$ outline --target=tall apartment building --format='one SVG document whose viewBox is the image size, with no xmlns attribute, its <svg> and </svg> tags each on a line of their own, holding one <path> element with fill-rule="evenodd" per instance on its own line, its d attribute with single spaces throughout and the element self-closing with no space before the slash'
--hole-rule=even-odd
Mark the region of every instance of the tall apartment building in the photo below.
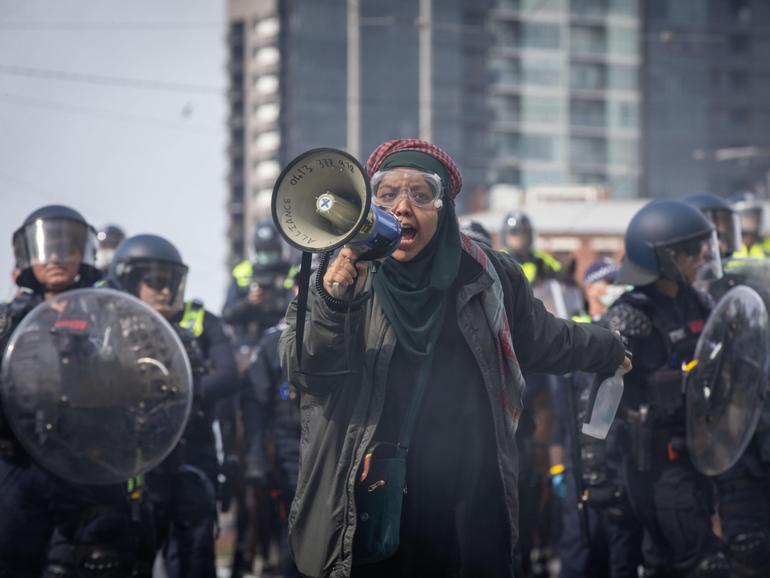
<svg viewBox="0 0 770 578">
<path fill-rule="evenodd" d="M 491 41 L 485 23 L 492 0 L 229 0 L 230 145 L 229 260 L 231 265 L 248 255 L 250 236 L 254 221 L 269 217 L 270 192 L 281 168 L 295 156 L 314 147 L 344 148 L 363 162 L 376 145 L 390 138 L 423 136 L 440 143 L 459 161 L 468 192 L 487 184 L 489 149 L 486 137 L 491 118 L 486 99 L 488 79 L 486 64 Z"/>
<path fill-rule="evenodd" d="M 641 93 L 639 83 L 641 60 L 639 32 L 640 28 L 638 0 L 498 0 L 491 17 L 496 40 L 491 56 L 491 100 L 495 113 L 493 132 L 496 154 L 491 168 L 491 180 L 527 187 L 544 185 L 587 184 L 608 186 L 614 197 L 636 197 L 639 191 L 639 154 Z"/>
</svg>

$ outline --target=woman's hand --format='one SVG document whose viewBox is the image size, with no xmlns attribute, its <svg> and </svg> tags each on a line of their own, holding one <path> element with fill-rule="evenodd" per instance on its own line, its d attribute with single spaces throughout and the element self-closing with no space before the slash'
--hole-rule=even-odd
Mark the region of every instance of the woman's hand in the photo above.
<svg viewBox="0 0 770 578">
<path fill-rule="evenodd" d="M 336 258 L 329 266 L 323 278 L 324 289 L 333 297 L 339 299 L 347 299 L 355 297 L 361 293 L 365 285 L 368 272 L 368 266 L 366 262 L 357 262 L 358 256 L 349 246 L 345 246 L 338 254 Z"/>
</svg>

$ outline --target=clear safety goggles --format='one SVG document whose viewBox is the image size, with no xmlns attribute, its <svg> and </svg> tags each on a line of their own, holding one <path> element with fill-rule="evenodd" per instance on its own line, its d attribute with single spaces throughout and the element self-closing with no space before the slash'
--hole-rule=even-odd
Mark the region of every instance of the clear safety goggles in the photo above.
<svg viewBox="0 0 770 578">
<path fill-rule="evenodd" d="M 82 222 L 66 219 L 40 219 L 26 225 L 15 233 L 13 242 L 17 268 L 21 270 L 34 265 L 56 262 L 78 262 L 82 264 L 94 266 L 95 261 L 97 241 L 95 231 L 89 226 Z"/>
<path fill-rule="evenodd" d="M 689 283 L 718 279 L 722 277 L 722 271 L 719 247 L 715 230 L 705 235 L 680 241 L 656 248 L 661 276 L 667 279 Z"/>
<path fill-rule="evenodd" d="M 411 205 L 422 209 L 431 208 L 439 209 L 442 205 L 443 185 L 441 179 L 437 174 L 407 167 L 399 167 L 376 172 L 371 179 L 372 201 L 379 206 L 390 209 L 396 206 L 405 194 Z"/>
</svg>

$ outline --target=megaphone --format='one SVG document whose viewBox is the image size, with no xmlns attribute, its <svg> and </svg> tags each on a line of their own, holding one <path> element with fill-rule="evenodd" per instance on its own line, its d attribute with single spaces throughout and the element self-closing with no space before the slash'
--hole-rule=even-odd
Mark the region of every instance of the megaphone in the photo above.
<svg viewBox="0 0 770 578">
<path fill-rule="evenodd" d="M 371 185 L 366 172 L 356 159 L 342 150 L 331 148 L 317 148 L 302 153 L 288 164 L 279 176 L 274 186 L 271 205 L 273 219 L 279 232 L 288 243 L 304 252 L 314 253 L 331 251 L 345 244 L 350 244 L 362 260 L 373 260 L 387 257 L 399 246 L 401 235 L 401 226 L 394 214 L 371 203 Z"/>
</svg>

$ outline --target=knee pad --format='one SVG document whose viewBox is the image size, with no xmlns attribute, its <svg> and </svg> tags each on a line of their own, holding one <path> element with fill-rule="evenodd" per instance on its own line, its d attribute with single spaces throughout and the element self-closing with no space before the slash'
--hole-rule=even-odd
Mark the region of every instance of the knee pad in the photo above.
<svg viewBox="0 0 770 578">
<path fill-rule="evenodd" d="M 728 544 L 730 557 L 735 570 L 742 576 L 770 576 L 770 536 L 766 530 L 755 530 L 738 534 L 731 538 Z"/>
<path fill-rule="evenodd" d="M 729 563 L 726 556 L 722 552 L 710 555 L 700 561 L 696 567 L 688 574 L 686 578 L 730 578 L 731 576 Z"/>
</svg>

